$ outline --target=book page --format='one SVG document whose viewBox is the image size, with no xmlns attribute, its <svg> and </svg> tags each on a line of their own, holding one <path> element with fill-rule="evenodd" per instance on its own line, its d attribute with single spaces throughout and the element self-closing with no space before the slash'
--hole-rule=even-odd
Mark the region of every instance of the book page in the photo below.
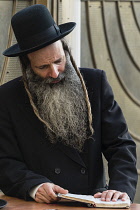
<svg viewBox="0 0 140 210">
<path fill-rule="evenodd" d="M 119 198 L 116 202 L 112 201 L 106 202 L 108 201 L 101 201 L 101 199 L 99 198 L 95 198 L 91 195 L 87 195 L 73 194 L 69 193 L 67 194 L 63 194 L 66 196 L 72 199 L 73 198 L 81 199 L 91 202 L 91 201 L 97 204 L 102 204 L 111 205 L 109 204 L 116 205 L 125 204 L 130 205 L 130 199 L 125 200 L 127 201 L 123 201 L 120 199 Z"/>
</svg>

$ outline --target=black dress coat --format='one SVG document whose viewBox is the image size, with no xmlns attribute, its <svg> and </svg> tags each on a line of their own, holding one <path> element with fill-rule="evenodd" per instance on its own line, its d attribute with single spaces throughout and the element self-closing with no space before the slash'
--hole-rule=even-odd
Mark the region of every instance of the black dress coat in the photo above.
<svg viewBox="0 0 140 210">
<path fill-rule="evenodd" d="M 128 193 L 128 194 L 133 202 L 137 180 L 136 163 L 136 147 L 134 142 L 128 132 L 127 126 L 121 110 L 115 100 L 111 88 L 107 81 L 104 71 L 95 69 L 80 69 L 86 84 L 91 105 L 93 117 L 93 125 L 95 132 L 92 139 L 87 140 L 85 147 L 85 153 L 81 155 L 75 150 L 60 143 L 52 144 L 47 140 L 44 130 L 44 126 L 35 115 L 31 106 L 26 92 L 21 77 L 15 79 L 5 84 L 0 87 L 0 189 L 7 195 L 23 198 L 27 200 L 30 200 L 29 192 L 31 188 L 44 182 L 52 182 L 68 190 L 72 193 L 93 194 L 98 191 L 102 191 L 107 188 L 104 173 L 102 158 L 103 153 L 108 162 L 109 174 L 110 180 L 108 184 L 108 189 L 113 189 Z"/>
</svg>

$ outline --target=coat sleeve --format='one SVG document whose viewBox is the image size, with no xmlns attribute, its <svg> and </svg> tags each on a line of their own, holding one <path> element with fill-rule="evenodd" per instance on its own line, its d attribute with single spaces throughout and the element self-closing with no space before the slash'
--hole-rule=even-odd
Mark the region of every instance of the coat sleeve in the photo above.
<svg viewBox="0 0 140 210">
<path fill-rule="evenodd" d="M 28 169 L 24 162 L 24 158 L 21 153 L 18 144 L 15 132 L 11 122 L 10 115 L 6 106 L 1 97 L 0 104 L 0 189 L 7 195 L 16 197 L 23 198 L 26 200 L 30 199 L 29 193 L 30 189 L 36 185 L 40 184 L 44 182 L 51 182 L 50 180 L 43 176 L 35 173 L 33 171 L 29 170 Z"/>
<path fill-rule="evenodd" d="M 121 110 L 117 103 L 114 99 L 113 93 L 111 88 L 107 81 L 106 76 L 104 72 L 102 72 L 102 91 L 101 95 L 102 107 L 102 150 L 104 155 L 108 162 L 109 185 L 109 189 L 121 191 L 122 192 L 126 192 L 130 197 L 132 201 L 133 201 L 135 193 L 137 181 L 136 157 L 136 147 L 135 143 L 128 132 L 128 128 L 125 120 Z"/>
</svg>

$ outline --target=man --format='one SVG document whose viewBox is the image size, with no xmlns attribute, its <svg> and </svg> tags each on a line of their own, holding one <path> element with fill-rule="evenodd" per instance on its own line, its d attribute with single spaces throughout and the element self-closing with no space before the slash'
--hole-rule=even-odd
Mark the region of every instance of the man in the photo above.
<svg viewBox="0 0 140 210">
<path fill-rule="evenodd" d="M 22 198 L 28 200 L 32 197 L 36 201 L 50 203 L 58 200 L 56 193 L 68 193 L 91 194 L 105 201 L 117 201 L 118 197 L 125 201 L 129 196 L 133 202 L 137 181 L 135 144 L 128 132 L 127 126 L 121 110 L 118 105 L 114 100 L 112 91 L 107 81 L 104 71 L 93 69 L 78 69 L 73 59 L 68 47 L 63 38 L 74 29 L 76 23 L 68 23 L 57 26 L 46 7 L 42 5 L 35 5 L 22 10 L 12 17 L 12 26 L 18 43 L 6 50 L 3 55 L 11 57 L 19 56 L 22 67 L 23 76 L 7 83 L 1 86 L 0 91 L 0 166 L 2 170 L 0 172 L 0 187 L 5 194 Z M 104 173 L 102 158 L 103 153 L 108 162 L 109 180 L 108 187 L 106 184 Z"/>
</svg>

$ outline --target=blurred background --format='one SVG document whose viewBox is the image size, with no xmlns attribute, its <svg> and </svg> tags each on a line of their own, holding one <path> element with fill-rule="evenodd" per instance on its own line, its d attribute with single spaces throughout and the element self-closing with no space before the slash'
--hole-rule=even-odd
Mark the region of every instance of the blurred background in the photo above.
<svg viewBox="0 0 140 210">
<path fill-rule="evenodd" d="M 97 68 L 105 70 L 110 84 L 111 84 L 115 97 L 122 109 L 128 125 L 130 133 L 137 145 L 137 156 L 138 160 L 137 165 L 138 173 L 140 178 L 140 0 L 90 0 L 92 1 L 84 0 L 0 0 L 0 85 L 21 75 L 21 72 L 18 58 L 8 58 L 3 56 L 2 53 L 6 48 L 16 43 L 16 41 L 10 24 L 11 18 L 15 13 L 24 8 L 34 4 L 43 4 L 47 6 L 56 22 L 58 25 L 67 22 L 73 21 L 77 23 L 76 29 L 69 35 L 66 38 L 71 48 L 74 57 L 78 66 L 85 67 Z M 140 194 L 140 182 L 139 180 L 134 203 L 140 203 L 140 197 L 137 196 Z M 107 164 L 105 160 L 106 179 L 108 180 L 107 171 Z"/>
</svg>

